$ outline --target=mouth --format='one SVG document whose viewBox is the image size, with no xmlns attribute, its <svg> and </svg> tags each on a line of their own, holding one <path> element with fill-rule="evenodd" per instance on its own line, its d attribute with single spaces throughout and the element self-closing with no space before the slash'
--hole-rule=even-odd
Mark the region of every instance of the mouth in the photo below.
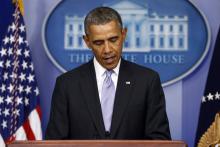
<svg viewBox="0 0 220 147">
<path fill-rule="evenodd" d="M 111 64 L 115 61 L 116 57 L 117 56 L 108 56 L 103 58 L 105 62 L 105 63 L 110 64 Z"/>
</svg>

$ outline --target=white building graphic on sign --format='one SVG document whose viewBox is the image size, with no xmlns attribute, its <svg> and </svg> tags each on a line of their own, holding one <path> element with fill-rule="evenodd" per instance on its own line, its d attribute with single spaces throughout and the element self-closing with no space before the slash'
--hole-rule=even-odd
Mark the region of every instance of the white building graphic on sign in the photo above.
<svg viewBox="0 0 220 147">
<path fill-rule="evenodd" d="M 125 41 L 123 50 L 128 52 L 131 51 L 141 52 L 158 51 L 188 51 L 188 16 L 175 16 L 177 15 L 170 16 L 164 15 L 162 16 L 157 14 L 156 12 L 150 13 L 146 7 L 137 4 L 128 0 L 123 0 L 108 6 L 118 11 L 122 18 L 123 24 L 128 30 L 126 41 Z M 82 37 L 84 33 L 84 20 L 85 16 L 83 17 L 79 17 L 76 15 L 73 16 L 67 15 L 65 17 L 64 40 L 64 50 L 87 50 L 88 48 L 84 42 Z"/>
</svg>

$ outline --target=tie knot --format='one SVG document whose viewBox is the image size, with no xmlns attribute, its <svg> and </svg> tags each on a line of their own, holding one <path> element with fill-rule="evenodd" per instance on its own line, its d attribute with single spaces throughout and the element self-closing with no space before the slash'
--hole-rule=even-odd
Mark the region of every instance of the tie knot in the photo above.
<svg viewBox="0 0 220 147">
<path fill-rule="evenodd" d="M 110 78 L 108 77 L 112 77 L 111 76 L 113 72 L 113 70 L 107 70 L 105 71 L 106 77 Z"/>
</svg>

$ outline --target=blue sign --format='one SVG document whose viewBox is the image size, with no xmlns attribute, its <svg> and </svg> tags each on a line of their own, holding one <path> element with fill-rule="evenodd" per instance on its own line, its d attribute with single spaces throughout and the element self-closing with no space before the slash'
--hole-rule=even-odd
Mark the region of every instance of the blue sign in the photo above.
<svg viewBox="0 0 220 147">
<path fill-rule="evenodd" d="M 144 66 L 149 67 L 157 71 L 160 75 L 163 86 L 171 84 L 182 79 L 188 75 L 199 66 L 204 59 L 208 51 L 210 43 L 210 29 L 204 15 L 190 2 L 186 0 L 171 0 L 167 1 L 161 0 L 140 0 L 136 1 L 132 0 L 116 0 L 112 2 L 108 0 L 99 0 L 95 1 L 81 0 L 62 0 L 52 10 L 47 17 L 43 29 L 43 40 L 46 51 L 49 57 L 56 66 L 63 72 L 70 70 L 90 60 L 93 56 L 92 52 L 87 47 L 83 40 L 84 28 L 84 20 L 85 16 L 89 11 L 98 6 L 105 6 L 112 7 L 120 13 L 122 18 L 124 27 L 128 28 L 128 31 L 123 50 L 123 57 L 128 60 Z"/>
</svg>

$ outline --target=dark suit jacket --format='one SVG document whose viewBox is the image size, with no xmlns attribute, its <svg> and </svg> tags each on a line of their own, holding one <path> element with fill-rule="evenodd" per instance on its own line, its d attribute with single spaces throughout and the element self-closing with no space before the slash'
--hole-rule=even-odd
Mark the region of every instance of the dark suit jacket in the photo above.
<svg viewBox="0 0 220 147">
<path fill-rule="evenodd" d="M 117 87 L 110 133 L 105 132 L 97 86 L 93 61 L 91 61 L 58 77 L 53 94 L 49 123 L 46 132 L 46 139 L 170 139 L 169 126 L 165 108 L 165 100 L 159 77 L 157 73 L 149 69 L 127 61 L 122 59 L 120 67 Z M 127 81 L 131 81 L 129 85 Z"/>
</svg>

